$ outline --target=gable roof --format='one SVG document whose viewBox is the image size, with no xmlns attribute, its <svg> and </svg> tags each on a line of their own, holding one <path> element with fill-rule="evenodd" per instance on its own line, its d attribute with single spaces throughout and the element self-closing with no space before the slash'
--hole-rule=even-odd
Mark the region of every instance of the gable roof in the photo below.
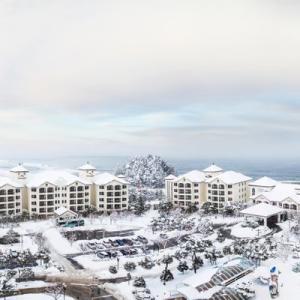
<svg viewBox="0 0 300 300">
<path fill-rule="evenodd" d="M 250 181 L 251 179 L 251 177 L 249 177 L 240 173 L 233 171 L 227 171 L 223 173 L 214 177 L 207 179 L 208 182 L 211 182 L 215 180 L 216 179 L 218 179 L 226 184 L 234 184 L 242 182 Z"/>
<path fill-rule="evenodd" d="M 300 204 L 300 194 L 296 191 L 299 186 L 299 185 L 283 183 L 278 183 L 272 190 L 268 192 L 264 192 L 252 198 L 256 199 L 256 198 L 260 196 L 263 196 L 270 201 L 275 202 L 280 202 L 288 198 L 290 198 Z"/>
<path fill-rule="evenodd" d="M 59 186 L 67 186 L 73 183 L 78 182 L 79 182 L 87 185 L 91 183 L 87 180 L 83 178 L 74 175 L 66 171 L 62 170 L 46 170 L 33 174 L 28 178 L 27 183 L 26 185 L 30 187 L 37 187 L 47 182 L 54 185 Z"/>
<path fill-rule="evenodd" d="M 10 172 L 16 173 L 21 172 L 30 172 L 21 164 L 20 164 L 15 167 L 11 169 L 10 168 Z"/>
<path fill-rule="evenodd" d="M 127 181 L 123 179 L 106 172 L 105 173 L 101 173 L 97 175 L 93 178 L 93 182 L 98 185 L 106 184 L 110 182 L 115 181 L 119 182 L 123 184 L 128 184 L 128 182 Z"/>
<path fill-rule="evenodd" d="M 87 163 L 83 165 L 78 168 L 80 170 L 96 170 L 96 168 L 88 162 Z"/>
<path fill-rule="evenodd" d="M 77 215 L 77 213 L 62 206 L 60 207 L 56 210 L 55 210 L 54 214 L 58 216 L 60 216 L 68 212 L 69 213 L 74 214 L 72 215 Z"/>
<path fill-rule="evenodd" d="M 166 177 L 165 176 L 165 180 L 173 180 L 177 178 L 175 175 L 171 174 L 169 175 Z"/>
<path fill-rule="evenodd" d="M 187 173 L 183 174 L 178 177 L 177 177 L 176 181 L 181 181 L 179 180 L 185 179 L 189 180 L 189 181 L 198 183 L 199 182 L 204 182 L 205 180 L 205 175 L 202 171 L 194 170 Z"/>
<path fill-rule="evenodd" d="M 240 212 L 240 213 L 248 215 L 252 215 L 262 217 L 267 217 L 280 213 L 284 211 L 284 209 L 280 208 L 280 207 L 264 203 L 261 203 L 254 205 L 245 209 L 241 211 Z"/>
<path fill-rule="evenodd" d="M 2 187 L 6 185 L 8 185 L 14 187 L 19 188 L 23 186 L 23 184 L 21 184 L 13 180 L 8 177 L 1 176 L 0 179 L 0 187 Z"/>
<path fill-rule="evenodd" d="M 203 170 L 203 172 L 220 172 L 224 170 L 222 168 L 218 166 L 213 163 L 214 164 L 212 164 Z"/>
<path fill-rule="evenodd" d="M 252 186 L 271 187 L 275 187 L 278 183 L 279 182 L 269 177 L 265 176 L 262 177 L 248 184 Z"/>
</svg>

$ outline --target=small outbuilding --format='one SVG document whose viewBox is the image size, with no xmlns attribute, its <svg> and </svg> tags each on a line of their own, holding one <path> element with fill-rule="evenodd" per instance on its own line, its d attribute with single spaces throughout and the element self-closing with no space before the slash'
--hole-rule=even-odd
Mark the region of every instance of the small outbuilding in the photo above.
<svg viewBox="0 0 300 300">
<path fill-rule="evenodd" d="M 75 212 L 64 207 L 59 207 L 54 213 L 54 215 L 56 219 L 56 223 L 59 225 L 65 224 L 66 223 L 72 220 L 77 220 L 78 218 L 78 214 Z"/>
<path fill-rule="evenodd" d="M 250 216 L 258 218 L 263 220 L 264 224 L 264 226 L 267 226 L 271 227 L 275 224 L 285 220 L 286 216 L 286 211 L 282 208 L 268 204 L 264 203 L 260 203 L 255 205 L 254 205 L 243 210 L 240 213 L 246 216 Z"/>
</svg>

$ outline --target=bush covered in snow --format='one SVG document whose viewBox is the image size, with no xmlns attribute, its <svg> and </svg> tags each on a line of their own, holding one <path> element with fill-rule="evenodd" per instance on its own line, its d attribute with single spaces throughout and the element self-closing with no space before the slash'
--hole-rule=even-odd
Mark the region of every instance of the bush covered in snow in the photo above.
<svg viewBox="0 0 300 300">
<path fill-rule="evenodd" d="M 126 262 L 124 265 L 124 269 L 129 272 L 130 271 L 132 271 L 136 269 L 136 264 L 133 262 Z"/>
<path fill-rule="evenodd" d="M 169 175 L 175 173 L 175 169 L 171 166 L 164 160 L 161 157 L 149 154 L 150 155 L 144 156 L 136 157 L 132 159 L 126 164 L 122 167 L 117 170 L 116 173 L 117 175 L 122 174 L 126 177 L 126 179 L 131 185 L 136 186 L 155 188 L 162 188 L 164 185 L 164 178 Z"/>
</svg>

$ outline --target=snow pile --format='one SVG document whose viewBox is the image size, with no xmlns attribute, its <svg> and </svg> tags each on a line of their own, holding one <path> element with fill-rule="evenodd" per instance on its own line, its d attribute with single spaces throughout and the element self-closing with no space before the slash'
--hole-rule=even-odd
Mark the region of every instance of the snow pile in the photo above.
<svg viewBox="0 0 300 300">
<path fill-rule="evenodd" d="M 162 188 L 164 185 L 164 180 L 168 175 L 176 173 L 175 172 L 174 168 L 161 158 L 162 157 L 152 155 L 148 155 L 144 157 L 136 157 L 131 160 L 125 165 L 117 170 L 116 174 L 123 174 L 128 182 L 135 186 L 141 186 L 153 188 Z"/>
</svg>

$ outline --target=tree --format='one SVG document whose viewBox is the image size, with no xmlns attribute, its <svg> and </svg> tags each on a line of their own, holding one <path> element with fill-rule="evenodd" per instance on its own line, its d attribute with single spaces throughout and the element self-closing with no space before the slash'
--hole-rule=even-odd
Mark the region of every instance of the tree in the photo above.
<svg viewBox="0 0 300 300">
<path fill-rule="evenodd" d="M 124 269 L 129 272 L 130 271 L 132 271 L 136 269 L 136 264 L 133 262 L 126 262 L 124 265 Z"/>
<path fill-rule="evenodd" d="M 188 270 L 187 262 L 185 261 L 180 261 L 177 267 L 177 270 L 181 272 L 182 273 L 183 273 Z"/>
<path fill-rule="evenodd" d="M 136 287 L 140 287 L 144 288 L 146 287 L 146 283 L 143 277 L 136 277 L 133 282 L 133 286 Z"/>
<path fill-rule="evenodd" d="M 145 211 L 145 200 L 140 194 L 137 199 L 135 203 L 133 204 L 134 208 L 134 213 L 137 215 L 142 215 Z"/>
<path fill-rule="evenodd" d="M 63 284 L 55 284 L 57 285 L 47 287 L 45 290 L 45 293 L 52 297 L 54 300 L 58 300 L 63 294 L 64 296 L 65 288 Z"/>
</svg>

